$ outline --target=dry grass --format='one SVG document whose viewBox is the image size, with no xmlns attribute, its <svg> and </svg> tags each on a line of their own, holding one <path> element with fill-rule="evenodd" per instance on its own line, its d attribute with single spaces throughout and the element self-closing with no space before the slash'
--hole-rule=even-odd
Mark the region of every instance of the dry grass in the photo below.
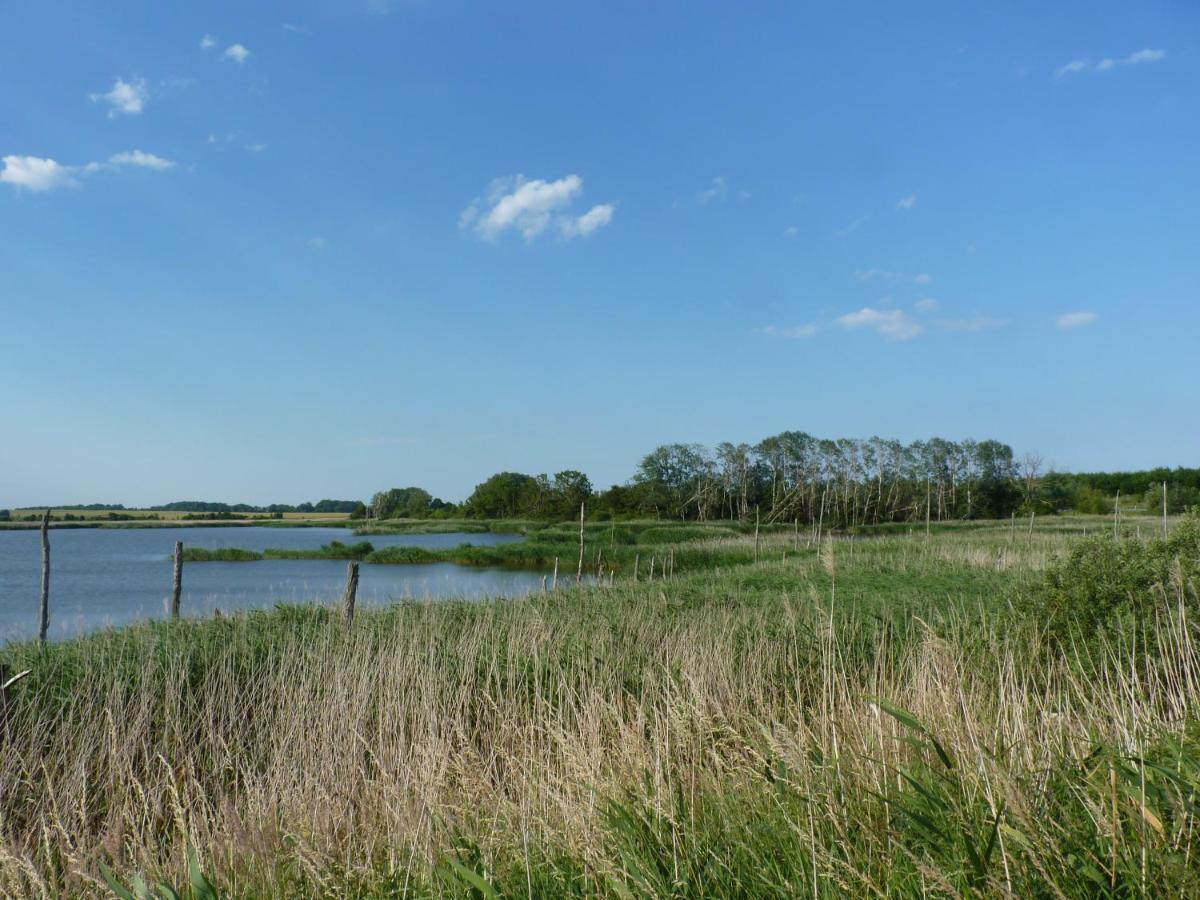
<svg viewBox="0 0 1200 900">
<path fill-rule="evenodd" d="M 1147 660 L 1134 644 L 1104 646 L 1086 667 L 1043 646 L 1035 623 L 1013 623 L 994 585 L 1016 585 L 1069 538 L 1049 533 L 1006 548 L 1000 532 L 825 544 L 819 556 L 773 534 L 765 544 L 778 559 L 655 583 L 576 591 L 520 602 L 412 605 L 360 617 L 349 631 L 320 611 L 289 611 L 103 635 L 54 648 L 23 686 L 0 763 L 0 887 L 8 897 L 98 892 L 97 862 L 178 875 L 188 841 L 233 896 L 398 896 L 466 893 L 465 882 L 445 865 L 452 857 L 503 893 L 616 895 L 841 894 L 1070 896 L 1196 889 L 1196 773 L 1188 736 L 1200 698 L 1200 659 L 1182 610 L 1153 625 L 1170 653 Z M 1149 757 L 1186 787 L 1155 793 L 1170 778 L 1136 760 Z M 888 587 L 888 577 L 929 598 L 922 605 Z M 990 835 L 994 846 L 982 868 L 974 863 Z"/>
</svg>

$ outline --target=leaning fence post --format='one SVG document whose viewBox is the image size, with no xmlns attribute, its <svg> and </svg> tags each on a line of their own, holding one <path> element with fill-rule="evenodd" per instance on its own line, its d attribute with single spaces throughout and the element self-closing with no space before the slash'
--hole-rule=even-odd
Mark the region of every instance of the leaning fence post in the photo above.
<svg viewBox="0 0 1200 900">
<path fill-rule="evenodd" d="M 47 636 L 49 619 L 49 609 L 48 604 L 50 569 L 50 548 L 48 531 L 51 511 L 48 507 L 44 513 L 41 524 L 42 566 L 42 573 L 39 624 L 39 646 L 44 648 Z"/>
<path fill-rule="evenodd" d="M 183 545 L 182 541 L 175 542 L 172 597 L 171 608 L 171 619 L 176 620 L 180 619 L 181 603 L 181 595 L 183 564 Z"/>
<path fill-rule="evenodd" d="M 346 588 L 343 598 L 343 616 L 346 624 L 352 623 L 354 615 L 356 595 L 359 573 L 359 562 L 353 560 L 348 563 Z"/>
</svg>

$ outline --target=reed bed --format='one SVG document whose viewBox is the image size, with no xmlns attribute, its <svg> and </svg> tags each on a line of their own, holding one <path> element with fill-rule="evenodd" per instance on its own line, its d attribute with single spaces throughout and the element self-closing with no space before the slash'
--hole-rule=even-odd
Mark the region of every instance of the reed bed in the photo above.
<svg viewBox="0 0 1200 900">
<path fill-rule="evenodd" d="M 1195 582 L 1179 582 L 1152 623 L 1067 653 L 1047 639 L 1035 618 L 1014 614 L 1011 597 L 1032 587 L 1045 547 L 1033 542 L 1003 568 L 983 564 L 1005 536 L 985 531 L 973 538 L 905 536 L 796 549 L 777 534 L 759 564 L 744 564 L 754 536 L 713 541 L 714 560 L 727 540 L 738 542 L 733 562 L 664 580 L 565 590 L 518 601 L 406 604 L 357 616 L 349 628 L 327 609 L 285 607 L 215 620 L 150 623 L 48 647 L 9 646 L 9 664 L 34 670 L 13 694 L 0 761 L 0 894 L 16 897 L 107 896 L 100 863 L 127 879 L 140 870 L 175 883 L 185 881 L 189 845 L 214 883 L 234 897 L 611 896 L 1128 896 L 1200 893 L 1199 652 L 1194 638 Z"/>
</svg>

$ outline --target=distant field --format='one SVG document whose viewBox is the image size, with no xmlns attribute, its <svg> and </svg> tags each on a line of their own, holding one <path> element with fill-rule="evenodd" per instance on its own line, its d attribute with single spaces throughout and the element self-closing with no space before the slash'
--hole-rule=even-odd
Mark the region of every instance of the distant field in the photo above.
<svg viewBox="0 0 1200 900">
<path fill-rule="evenodd" d="M 167 522 L 204 520 L 209 514 L 178 511 L 135 509 L 113 510 L 93 510 L 77 508 L 54 508 L 51 512 L 51 521 L 101 522 L 135 520 L 154 520 Z M 283 521 L 343 521 L 349 518 L 349 513 L 295 513 L 283 513 Z M 39 521 L 44 511 L 44 507 L 32 508 L 16 508 L 11 511 L 13 520 L 19 521 L 31 516 Z M 233 513 L 233 519 L 218 519 L 212 521 L 253 521 L 257 520 L 272 521 L 272 513 Z"/>
</svg>

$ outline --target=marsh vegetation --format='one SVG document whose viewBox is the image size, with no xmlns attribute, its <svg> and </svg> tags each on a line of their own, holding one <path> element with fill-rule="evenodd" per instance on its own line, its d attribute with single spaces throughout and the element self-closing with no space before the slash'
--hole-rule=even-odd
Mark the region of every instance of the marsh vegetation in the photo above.
<svg viewBox="0 0 1200 900">
<path fill-rule="evenodd" d="M 1171 522 L 1171 543 L 1137 539 L 1139 521 L 1115 538 L 1109 521 L 1088 518 L 908 529 L 865 540 L 808 540 L 785 527 L 752 534 L 737 526 L 608 528 L 610 549 L 656 545 L 691 561 L 670 577 L 564 589 L 518 601 L 410 603 L 358 615 L 349 629 L 326 608 L 286 607 L 216 619 L 139 625 L 49 646 L 10 645 L 9 664 L 34 670 L 14 692 L 0 769 L 4 792 L 0 891 L 17 897 L 102 893 L 101 861 L 127 881 L 137 871 L 184 883 L 189 843 L 208 877 L 231 896 L 1069 896 L 1191 895 L 1199 891 L 1200 654 L 1195 643 L 1200 524 Z M 1125 579 L 1094 621 L 1042 615 L 1053 604 L 1069 608 L 1110 582 L 1095 560 L 1112 560 L 1110 578 Z"/>
</svg>

